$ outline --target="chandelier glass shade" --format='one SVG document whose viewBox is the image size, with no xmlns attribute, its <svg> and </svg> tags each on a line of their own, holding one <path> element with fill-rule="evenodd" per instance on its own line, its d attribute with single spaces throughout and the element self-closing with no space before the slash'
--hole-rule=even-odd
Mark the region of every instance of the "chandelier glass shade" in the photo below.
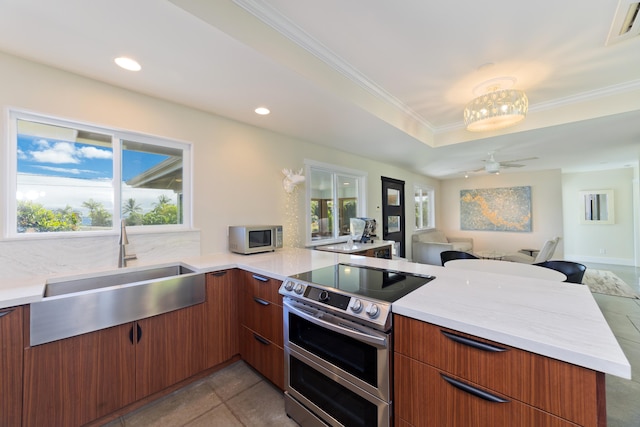
<svg viewBox="0 0 640 427">
<path fill-rule="evenodd" d="M 474 99 L 466 105 L 464 112 L 464 120 L 467 130 L 472 131 L 485 131 L 499 129 L 513 125 L 525 118 L 528 110 L 528 100 L 524 91 L 509 89 L 492 91 Z"/>
</svg>

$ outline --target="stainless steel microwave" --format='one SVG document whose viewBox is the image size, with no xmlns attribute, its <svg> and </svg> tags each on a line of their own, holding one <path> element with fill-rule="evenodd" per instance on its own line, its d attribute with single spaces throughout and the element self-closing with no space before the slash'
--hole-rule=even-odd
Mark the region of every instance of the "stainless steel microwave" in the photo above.
<svg viewBox="0 0 640 427">
<path fill-rule="evenodd" d="M 250 254 L 271 251 L 283 247 L 283 227 L 280 225 L 256 226 L 243 226 L 229 226 L 229 251 L 242 254 Z"/>
</svg>

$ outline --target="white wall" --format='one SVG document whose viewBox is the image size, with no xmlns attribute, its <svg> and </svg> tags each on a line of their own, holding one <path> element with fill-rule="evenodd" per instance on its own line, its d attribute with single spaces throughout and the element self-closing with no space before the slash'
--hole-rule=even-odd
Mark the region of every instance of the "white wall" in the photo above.
<svg viewBox="0 0 640 427">
<path fill-rule="evenodd" d="M 605 263 L 627 265 L 634 265 L 634 237 L 637 233 L 634 217 L 634 197 L 637 201 L 637 195 L 634 196 L 634 168 L 626 168 L 593 172 L 564 174 L 562 181 L 565 214 L 564 227 L 566 238 L 565 252 L 568 259 Z M 580 224 L 580 216 L 582 209 L 579 192 L 590 190 L 605 190 L 611 188 L 614 192 L 614 202 L 615 224 Z"/>
<path fill-rule="evenodd" d="M 474 250 L 494 250 L 507 253 L 514 253 L 523 248 L 541 248 L 545 241 L 558 236 L 562 237 L 553 258 L 562 258 L 564 252 L 563 211 L 561 174 L 559 170 L 528 173 L 512 173 L 496 175 L 485 174 L 441 182 L 441 192 L 436 220 L 437 227 L 443 230 L 446 235 L 474 238 Z M 532 218 L 532 232 L 461 231 L 460 227 L 460 190 L 511 187 L 516 186 L 531 186 Z"/>
<path fill-rule="evenodd" d="M 6 110 L 11 107 L 91 124 L 145 133 L 193 143 L 194 173 L 194 227 L 199 231 L 194 238 L 193 232 L 179 244 L 172 238 L 176 256 L 181 254 L 223 252 L 227 250 L 227 226 L 233 224 L 256 223 L 297 223 L 299 234 L 304 232 L 304 188 L 297 188 L 297 197 L 287 196 L 282 185 L 282 168 L 300 169 L 305 158 L 368 172 L 367 201 L 367 215 L 381 221 L 381 175 L 405 181 L 407 196 L 411 198 L 414 182 L 439 188 L 438 181 L 408 172 L 403 169 L 278 134 L 166 101 L 125 90 L 12 56 L 0 53 L 0 105 L 4 111 L 1 124 L 3 131 L 1 144 L 2 154 L 7 152 Z M 79 239 L 34 239 L 29 243 L 0 240 L 0 268 L 8 267 L 12 276 L 57 273 L 89 266 L 102 267 L 116 266 L 117 240 L 115 233 L 112 239 L 82 239 L 81 246 L 93 247 L 90 256 L 84 256 L 85 251 L 70 250 L 78 245 Z M 170 238 L 165 233 L 145 237 L 145 251 L 137 251 L 139 259 L 147 261 L 171 256 L 164 250 L 155 250 Z M 6 177 L 3 172 L 0 177 L 2 196 L 0 202 L 0 222 L 4 229 L 6 210 Z M 407 238 L 409 242 L 415 220 L 412 205 L 407 203 Z M 304 242 L 304 238 L 287 239 L 285 229 L 285 242 Z M 37 247 L 38 257 L 29 257 L 29 250 Z M 135 247 L 137 237 L 130 233 L 129 237 Z M 147 241 L 155 239 L 155 246 Z"/>
</svg>

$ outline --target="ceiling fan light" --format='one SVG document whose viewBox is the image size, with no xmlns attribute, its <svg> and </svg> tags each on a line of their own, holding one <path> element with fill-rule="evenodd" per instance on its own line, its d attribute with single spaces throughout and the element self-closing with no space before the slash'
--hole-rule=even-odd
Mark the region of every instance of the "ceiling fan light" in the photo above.
<svg viewBox="0 0 640 427">
<path fill-rule="evenodd" d="M 485 171 L 489 173 L 495 174 L 499 173 L 500 169 L 500 163 L 495 161 L 487 161 L 485 164 Z"/>
<path fill-rule="evenodd" d="M 464 112 L 464 120 L 467 130 L 472 131 L 483 131 L 499 129 L 513 125 L 524 119 L 528 110 L 528 100 L 526 95 L 523 91 L 510 89 L 508 90 L 499 90 L 487 93 L 474 99 L 466 105 Z"/>
</svg>

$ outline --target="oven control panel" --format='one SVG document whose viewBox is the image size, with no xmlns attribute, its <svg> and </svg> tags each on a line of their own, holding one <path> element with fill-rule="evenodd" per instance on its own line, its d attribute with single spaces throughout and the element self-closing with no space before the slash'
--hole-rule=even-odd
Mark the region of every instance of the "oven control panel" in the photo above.
<svg viewBox="0 0 640 427">
<path fill-rule="evenodd" d="M 281 295 L 288 296 L 301 301 L 313 303 L 315 305 L 337 313 L 351 320 L 363 322 L 370 325 L 375 325 L 376 329 L 380 329 L 384 330 L 389 328 L 388 322 L 390 322 L 390 304 L 385 302 L 349 295 L 333 291 L 329 288 L 311 285 L 303 282 L 292 279 L 286 279 L 281 286 L 279 292 Z"/>
</svg>

